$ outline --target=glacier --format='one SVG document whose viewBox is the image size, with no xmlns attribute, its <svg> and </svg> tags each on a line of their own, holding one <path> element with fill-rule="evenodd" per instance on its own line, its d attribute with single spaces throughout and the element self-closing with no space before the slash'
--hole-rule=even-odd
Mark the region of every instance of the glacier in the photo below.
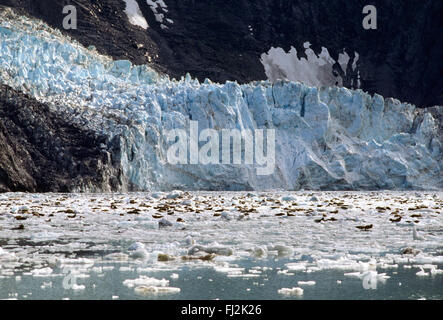
<svg viewBox="0 0 443 320">
<path fill-rule="evenodd" d="M 111 150 L 114 161 L 122 170 L 124 178 L 120 191 L 144 190 L 268 190 L 272 189 L 293 190 L 307 189 L 318 190 L 443 189 L 442 162 L 442 106 L 425 109 L 375 94 L 371 96 L 363 91 L 337 87 L 311 87 L 299 82 L 289 81 L 260 81 L 242 85 L 235 82 L 214 83 L 207 79 L 202 83 L 188 75 L 177 81 L 159 73 L 146 66 L 136 66 L 125 60 L 115 61 L 97 52 L 93 46 L 87 48 L 38 20 L 20 16 L 10 9 L 0 9 L 0 82 L 35 98 L 71 122 L 107 135 L 112 144 L 102 147 Z M 274 129 L 276 134 L 275 151 L 275 172 L 267 176 L 257 176 L 256 165 L 219 164 L 215 165 L 171 165 L 165 160 L 169 145 L 165 139 L 165 131 L 175 129 L 189 130 L 190 120 L 198 122 L 200 131 L 207 128 L 222 129 Z M 77 191 L 90 191 L 87 185 Z"/>
</svg>

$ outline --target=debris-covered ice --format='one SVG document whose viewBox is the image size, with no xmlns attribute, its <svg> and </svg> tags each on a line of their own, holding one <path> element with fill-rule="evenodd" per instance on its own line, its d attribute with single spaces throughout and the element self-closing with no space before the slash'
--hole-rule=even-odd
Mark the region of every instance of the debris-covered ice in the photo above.
<svg viewBox="0 0 443 320">
<path fill-rule="evenodd" d="M 269 288 L 270 295 L 262 298 L 279 296 L 310 298 L 323 292 L 325 281 L 330 281 L 330 286 L 358 284 L 360 290 L 380 288 L 391 283 L 402 282 L 398 294 L 411 288 L 407 281 L 426 281 L 432 287 L 443 280 L 443 241 L 442 192 L 264 192 L 250 197 L 246 192 L 184 192 L 179 198 L 154 197 L 145 193 L 121 194 L 44 194 L 6 193 L 0 199 L 0 282 L 12 280 L 18 288 L 32 282 L 47 293 L 62 287 L 63 280 L 70 285 L 63 297 L 74 298 L 100 291 L 109 299 L 116 295 L 123 299 L 171 293 L 179 299 L 189 294 L 189 281 L 224 282 L 228 291 L 231 285 L 253 287 L 251 291 L 239 290 L 248 294 L 258 294 L 253 288 Z M 50 226 L 52 231 L 62 236 L 35 242 L 32 235 L 42 231 L 42 225 Z M 158 223 L 164 217 L 178 226 L 166 228 L 145 228 L 146 221 Z M 218 212 L 228 212 L 234 216 L 247 215 L 248 219 L 221 220 Z M 28 213 L 9 210 L 12 205 L 28 207 Z M 425 238 L 419 241 L 414 240 L 413 227 Z M 75 218 L 64 211 L 65 207 L 77 211 Z M 115 228 L 119 222 L 131 222 L 126 228 Z M 112 292 L 107 289 L 110 282 L 115 284 L 116 291 Z M 207 298 L 201 290 L 192 297 Z M 300 296 L 293 288 L 302 288 L 305 292 Z M 0 298 L 9 298 L 7 290 L 0 294 Z M 443 297 L 440 290 L 440 295 L 433 293 L 426 297 Z M 24 216 L 27 220 L 16 220 L 17 216 Z M 186 220 L 186 228 L 180 227 L 185 225 L 177 219 Z M 17 297 L 22 300 L 29 290 Z M 16 230 L 17 224 L 23 224 L 24 228 Z M 281 290 L 279 295 L 275 286 L 277 282 Z M 319 201 L 309 201 L 314 195 Z M 372 224 L 371 228 L 357 228 Z"/>
</svg>

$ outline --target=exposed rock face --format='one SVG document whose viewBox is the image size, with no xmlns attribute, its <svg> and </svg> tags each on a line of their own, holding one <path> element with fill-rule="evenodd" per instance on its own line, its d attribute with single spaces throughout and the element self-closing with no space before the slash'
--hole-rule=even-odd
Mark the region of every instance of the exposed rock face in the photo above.
<svg viewBox="0 0 443 320">
<path fill-rule="evenodd" d="M 367 1 L 329 0 L 310 1 L 300 0 L 215 1 L 211 0 L 165 0 L 167 12 L 157 8 L 157 14 L 165 14 L 161 24 L 146 0 L 136 0 L 150 27 L 146 30 L 130 24 L 125 13 L 125 2 L 121 0 L 94 1 L 84 0 L 71 1 L 59 0 L 0 0 L 0 4 L 13 6 L 26 13 L 44 20 L 54 27 L 62 28 L 62 7 L 70 3 L 76 5 L 78 12 L 78 29 L 64 31 L 86 46 L 93 45 L 101 52 L 118 59 L 127 59 L 137 64 L 147 64 L 174 77 L 181 77 L 187 72 L 201 80 L 207 77 L 214 81 L 236 80 L 242 83 L 267 78 L 259 57 L 273 47 L 281 47 L 287 51 L 292 45 L 303 56 L 303 43 L 309 41 L 317 55 L 325 46 L 335 61 L 344 48 L 352 56 L 355 51 L 359 53 L 358 69 L 360 73 L 362 89 L 371 93 L 378 93 L 385 97 L 391 97 L 423 107 L 443 104 L 443 55 L 442 22 L 443 2 L 410 0 L 398 1 L 375 0 L 370 3 L 376 6 L 378 14 L 378 29 L 365 31 L 362 26 L 362 10 Z M 349 85 L 350 79 L 345 80 L 345 85 Z"/>
<path fill-rule="evenodd" d="M 106 136 L 97 135 L 95 132 L 86 130 L 65 121 L 57 112 L 29 97 L 4 85 L 0 85 L 0 191 L 56 192 L 112 190 L 122 189 L 118 170 L 114 169 L 111 154 L 107 149 L 108 142 Z"/>
</svg>

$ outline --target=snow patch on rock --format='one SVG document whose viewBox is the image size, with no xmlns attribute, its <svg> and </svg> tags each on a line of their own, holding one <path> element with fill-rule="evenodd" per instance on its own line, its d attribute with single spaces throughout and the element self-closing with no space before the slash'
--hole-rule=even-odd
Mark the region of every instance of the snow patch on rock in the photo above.
<svg viewBox="0 0 443 320">
<path fill-rule="evenodd" d="M 148 24 L 141 11 L 136 0 L 124 0 L 126 4 L 125 13 L 127 14 L 129 22 L 134 25 L 138 26 L 144 29 L 148 29 Z"/>
<path fill-rule="evenodd" d="M 310 47 L 310 43 L 305 41 L 304 45 L 306 58 L 302 57 L 299 60 L 297 50 L 292 46 L 288 53 L 281 48 L 276 48 L 272 47 L 267 53 L 263 53 L 261 57 L 261 61 L 265 69 L 265 72 L 269 80 L 273 81 L 282 80 L 298 81 L 310 86 L 332 86 L 336 85 L 343 86 L 343 82 L 342 75 L 338 74 L 334 69 L 334 64 L 338 63 L 344 75 L 346 75 L 347 69 L 350 62 L 350 57 L 346 51 L 339 54 L 338 61 L 335 61 L 330 55 L 327 48 L 323 47 L 321 52 L 318 56 Z M 358 53 L 355 53 L 355 57 L 352 62 L 351 69 L 355 71 L 359 57 Z M 356 79 L 354 88 L 360 88 Z"/>
</svg>

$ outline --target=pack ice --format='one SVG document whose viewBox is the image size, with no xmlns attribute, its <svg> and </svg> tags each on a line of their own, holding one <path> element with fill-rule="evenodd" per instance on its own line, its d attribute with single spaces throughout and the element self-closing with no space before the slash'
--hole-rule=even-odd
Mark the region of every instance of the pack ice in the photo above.
<svg viewBox="0 0 443 320">
<path fill-rule="evenodd" d="M 423 109 L 375 94 L 371 96 L 362 91 L 335 87 L 310 87 L 298 82 L 280 81 L 273 83 L 264 81 L 241 85 L 234 82 L 217 84 L 207 80 L 202 84 L 188 75 L 177 82 L 157 73 L 147 66 L 136 66 L 127 61 L 116 61 L 97 53 L 94 47 L 86 48 L 39 21 L 19 16 L 7 9 L 0 12 L 0 78 L 2 83 L 24 92 L 49 105 L 62 116 L 72 122 L 109 135 L 113 145 L 103 146 L 113 151 L 113 158 L 126 178 L 121 190 L 187 189 L 191 190 L 314 189 L 346 190 L 389 189 L 443 189 L 443 178 L 441 174 L 442 154 L 442 107 Z M 198 121 L 199 129 L 275 129 L 275 168 L 274 173 L 263 177 L 256 174 L 256 165 L 219 164 L 215 165 L 171 165 L 165 160 L 169 145 L 164 138 L 167 129 L 188 129 L 191 120 Z"/>
</svg>

